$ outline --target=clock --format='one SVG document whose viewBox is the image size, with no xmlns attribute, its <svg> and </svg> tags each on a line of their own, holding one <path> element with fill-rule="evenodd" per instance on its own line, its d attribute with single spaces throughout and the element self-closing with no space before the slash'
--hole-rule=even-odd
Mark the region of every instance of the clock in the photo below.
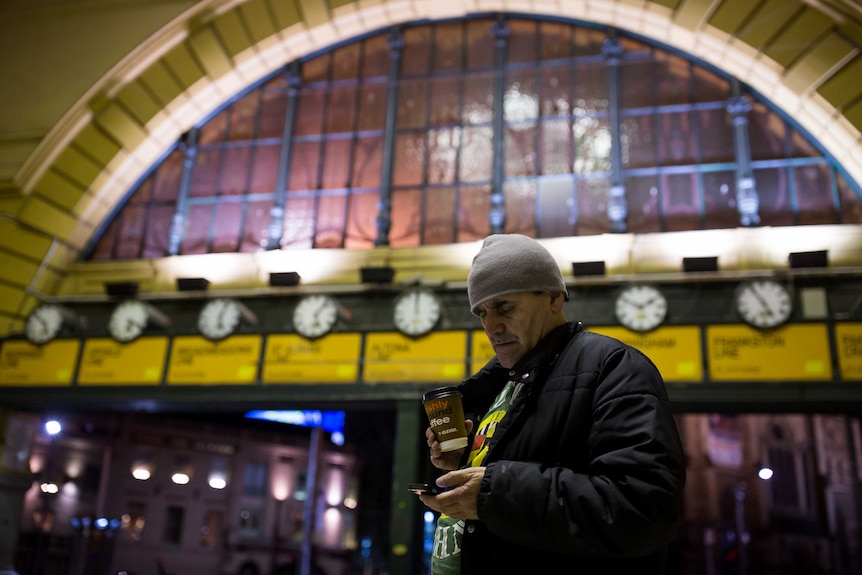
<svg viewBox="0 0 862 575">
<path fill-rule="evenodd" d="M 213 340 L 220 340 L 234 333 L 244 319 L 254 322 L 254 316 L 244 305 L 234 298 L 215 298 L 206 303 L 200 312 L 198 323 L 199 330 L 204 337 Z"/>
<path fill-rule="evenodd" d="M 753 326 L 764 329 L 775 328 L 788 320 L 793 310 L 793 302 L 792 295 L 788 287 L 777 281 L 769 279 L 763 279 L 744 282 L 737 289 L 734 298 L 737 311 L 744 321 Z"/>
<path fill-rule="evenodd" d="M 415 337 L 423 335 L 431 331 L 439 321 L 442 312 L 442 308 L 440 300 L 436 293 L 427 288 L 419 287 L 405 289 L 394 301 L 394 323 L 396 328 L 404 334 Z"/>
<path fill-rule="evenodd" d="M 153 321 L 161 325 L 166 325 L 170 322 L 163 314 L 147 303 L 136 300 L 128 300 L 121 303 L 114 309 L 109 320 L 108 329 L 112 337 L 121 342 L 126 343 L 132 341 L 141 335 L 147 326 Z"/>
<path fill-rule="evenodd" d="M 299 334 L 309 339 L 317 338 L 326 334 L 333 328 L 339 317 L 339 306 L 335 299 L 330 296 L 322 294 L 314 294 L 303 297 L 299 302 L 294 310 L 293 317 L 293 323 L 296 330 Z"/>
<path fill-rule="evenodd" d="M 26 321 L 25 328 L 25 335 L 32 343 L 39 344 L 43 344 L 48 342 L 57 337 L 70 318 L 70 313 L 67 309 L 55 304 L 42 304 L 33 310 Z"/>
<path fill-rule="evenodd" d="M 624 288 L 617 296 L 615 303 L 615 315 L 619 322 L 624 326 L 634 331 L 643 332 L 652 330 L 659 326 L 666 318 L 668 308 L 666 298 L 658 288 L 650 285 L 631 285 Z"/>
</svg>

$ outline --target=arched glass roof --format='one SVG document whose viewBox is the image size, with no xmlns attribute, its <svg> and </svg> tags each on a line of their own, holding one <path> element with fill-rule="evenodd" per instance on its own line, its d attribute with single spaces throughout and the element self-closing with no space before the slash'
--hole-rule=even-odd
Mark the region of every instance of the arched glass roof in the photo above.
<svg viewBox="0 0 862 575">
<path fill-rule="evenodd" d="M 376 245 L 413 246 L 475 241 L 495 232 L 516 232 L 540 238 L 620 232 L 643 233 L 759 225 L 773 226 L 862 223 L 862 193 L 829 155 L 778 109 L 730 77 L 684 55 L 618 30 L 568 21 L 493 15 L 483 18 L 421 23 L 383 30 L 297 61 L 230 100 L 214 115 L 185 135 L 133 188 L 88 248 L 89 260 L 155 258 L 174 255 L 298 248 L 370 248 Z"/>
</svg>

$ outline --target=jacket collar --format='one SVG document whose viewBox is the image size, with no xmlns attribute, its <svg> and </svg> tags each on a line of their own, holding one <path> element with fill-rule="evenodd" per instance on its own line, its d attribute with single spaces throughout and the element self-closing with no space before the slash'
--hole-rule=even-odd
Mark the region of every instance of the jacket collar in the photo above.
<svg viewBox="0 0 862 575">
<path fill-rule="evenodd" d="M 577 333 L 584 331 L 581 322 L 568 322 L 552 330 L 531 350 L 514 365 L 508 373 L 509 377 L 525 383 L 531 382 L 541 370 L 549 367 L 554 363 L 564 347 Z"/>
</svg>

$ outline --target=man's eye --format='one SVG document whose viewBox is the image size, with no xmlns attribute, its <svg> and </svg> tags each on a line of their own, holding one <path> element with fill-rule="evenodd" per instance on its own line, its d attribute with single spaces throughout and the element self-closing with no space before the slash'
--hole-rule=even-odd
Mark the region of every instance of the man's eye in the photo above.
<svg viewBox="0 0 862 575">
<path fill-rule="evenodd" d="M 501 306 L 503 307 L 498 308 L 499 313 L 503 315 L 509 315 L 514 310 L 514 306 Z"/>
</svg>

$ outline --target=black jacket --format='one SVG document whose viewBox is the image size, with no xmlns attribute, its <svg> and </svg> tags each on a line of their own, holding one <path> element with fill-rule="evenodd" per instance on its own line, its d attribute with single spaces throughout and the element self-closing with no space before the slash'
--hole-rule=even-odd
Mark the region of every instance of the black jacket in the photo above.
<svg viewBox="0 0 862 575">
<path fill-rule="evenodd" d="M 466 412 L 480 419 L 509 378 L 525 383 L 494 433 L 485 462 L 486 470 L 478 498 L 478 521 L 466 521 L 462 551 L 462 575 L 575 573 L 579 575 L 619 573 L 661 574 L 665 552 L 680 518 L 685 471 L 684 455 L 661 375 L 651 361 L 641 352 L 614 339 L 584 330 L 579 323 L 569 323 L 552 331 L 510 371 L 495 359 L 461 385 Z"/>
</svg>

